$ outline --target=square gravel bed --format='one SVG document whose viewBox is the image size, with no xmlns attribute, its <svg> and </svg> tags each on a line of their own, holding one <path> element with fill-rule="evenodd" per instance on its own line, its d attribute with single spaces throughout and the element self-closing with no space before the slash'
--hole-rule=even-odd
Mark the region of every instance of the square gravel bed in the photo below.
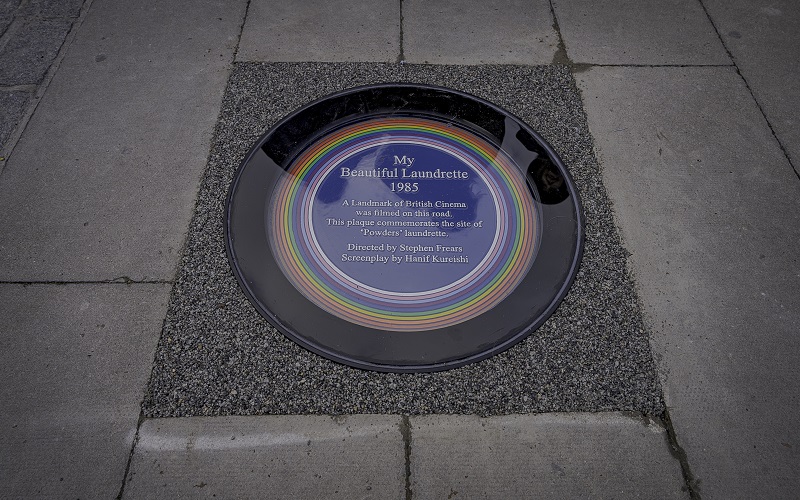
<svg viewBox="0 0 800 500">
<path fill-rule="evenodd" d="M 497 414 L 582 411 L 631 411 L 660 416 L 664 403 L 638 299 L 626 267 L 626 258 L 601 179 L 578 89 L 568 68 L 561 66 L 446 66 L 351 63 L 237 63 L 232 71 L 182 258 L 143 407 L 146 417 L 213 415 L 397 413 L 410 414 Z M 382 82 L 412 82 L 438 85 L 461 90 L 494 102 L 524 120 L 556 149 L 574 178 L 582 200 L 586 222 L 586 243 L 581 267 L 572 288 L 554 315 L 529 337 L 501 354 L 480 362 L 443 372 L 416 374 L 390 374 L 366 371 L 337 364 L 303 349 L 270 326 L 254 309 L 238 286 L 225 253 L 223 226 L 225 198 L 235 171 L 256 139 L 279 119 L 312 100 L 346 88 Z"/>
</svg>

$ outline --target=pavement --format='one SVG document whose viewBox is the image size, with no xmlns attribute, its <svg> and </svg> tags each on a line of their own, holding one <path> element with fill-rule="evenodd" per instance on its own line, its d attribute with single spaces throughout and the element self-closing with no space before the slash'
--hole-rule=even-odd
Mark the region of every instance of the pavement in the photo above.
<svg viewBox="0 0 800 500">
<path fill-rule="evenodd" d="M 319 6 L 270 0 L 144 0 L 0 0 L 0 381 L 0 497 L 7 498 L 644 498 L 794 498 L 800 484 L 800 363 L 800 267 L 796 250 L 800 235 L 800 131 L 795 116 L 800 104 L 800 6 L 790 1 L 742 0 L 452 2 L 334 0 Z M 229 295 L 214 238 L 219 195 L 241 148 L 281 114 L 328 90 L 390 79 L 439 82 L 471 90 L 517 112 L 545 133 L 575 175 L 585 205 L 598 207 L 585 276 L 547 327 L 501 356 L 437 378 L 355 376 L 254 325 L 240 295 L 214 302 L 216 287 Z M 289 371 L 269 372 L 276 359 L 294 363 Z M 258 333 L 273 350 L 256 350 Z M 189 322 L 193 311 L 215 321 Z"/>
</svg>

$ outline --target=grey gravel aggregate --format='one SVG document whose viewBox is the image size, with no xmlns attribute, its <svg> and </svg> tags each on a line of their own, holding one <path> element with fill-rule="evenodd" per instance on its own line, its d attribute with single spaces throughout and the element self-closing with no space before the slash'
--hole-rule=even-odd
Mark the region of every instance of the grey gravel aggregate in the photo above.
<svg viewBox="0 0 800 500">
<path fill-rule="evenodd" d="M 29 0 L 22 9 L 22 13 L 29 16 L 34 15 L 47 18 L 58 17 L 70 17 L 77 18 L 80 14 L 80 10 L 85 0 Z"/>
<path fill-rule="evenodd" d="M 18 121 L 22 116 L 31 97 L 30 92 L 18 91 L 0 91 L 0 150 L 4 147 L 7 140 L 16 127 Z"/>
<path fill-rule="evenodd" d="M 39 84 L 56 56 L 72 25 L 72 21 L 65 19 L 29 19 L 22 24 L 0 51 L 0 85 L 16 85 Z"/>
<path fill-rule="evenodd" d="M 12 16 L 20 4 L 22 0 L 0 0 L 0 15 L 5 16 Z"/>
<path fill-rule="evenodd" d="M 602 184 L 578 90 L 566 66 L 443 66 L 357 63 L 237 63 L 232 71 L 177 277 L 143 408 L 146 417 L 210 415 L 393 413 L 418 414 L 497 414 L 580 411 L 635 411 L 660 416 L 664 406 L 639 302 L 626 267 L 626 252 L 615 229 L 608 197 Z M 555 314 L 529 337 L 508 350 L 487 360 L 444 372 L 421 374 L 390 374 L 365 371 L 341 365 L 308 352 L 272 328 L 250 304 L 236 282 L 226 257 L 223 236 L 223 213 L 228 187 L 238 165 L 257 138 L 280 118 L 313 99 L 356 85 L 396 81 L 427 83 L 459 89 L 490 100 L 522 118 L 555 147 L 576 181 L 586 216 L 586 243 L 583 261 L 573 286 Z"/>
</svg>

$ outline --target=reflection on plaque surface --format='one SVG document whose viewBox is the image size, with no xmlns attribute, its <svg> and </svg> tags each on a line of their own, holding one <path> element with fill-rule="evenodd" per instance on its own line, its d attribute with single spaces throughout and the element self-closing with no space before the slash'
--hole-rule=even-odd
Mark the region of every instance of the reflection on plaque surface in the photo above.
<svg viewBox="0 0 800 500">
<path fill-rule="evenodd" d="M 384 371 L 433 371 L 459 366 L 501 352 L 531 333 L 553 312 L 571 284 L 580 259 L 583 235 L 579 202 L 569 175 L 553 150 L 527 125 L 490 103 L 456 91 L 428 86 L 381 85 L 348 90 L 315 102 L 288 116 L 262 136 L 239 168 L 231 188 L 227 209 L 226 239 L 233 270 L 252 304 L 279 330 L 308 349 L 351 366 Z"/>
</svg>

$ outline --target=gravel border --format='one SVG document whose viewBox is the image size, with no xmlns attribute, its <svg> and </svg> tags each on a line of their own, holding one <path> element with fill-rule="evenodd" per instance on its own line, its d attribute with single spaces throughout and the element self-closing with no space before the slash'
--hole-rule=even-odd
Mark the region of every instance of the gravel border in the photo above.
<svg viewBox="0 0 800 500">
<path fill-rule="evenodd" d="M 143 406 L 145 417 L 212 415 L 397 413 L 412 414 L 497 414 L 579 411 L 633 411 L 659 416 L 665 409 L 638 298 L 626 268 L 626 255 L 613 222 L 610 204 L 601 180 L 579 93 L 568 69 L 562 66 L 445 66 L 355 63 L 237 63 L 230 77 L 198 199 Z M 364 371 L 335 363 L 306 351 L 274 330 L 253 308 L 239 288 L 226 257 L 223 236 L 223 213 L 226 194 L 235 170 L 255 140 L 283 116 L 314 99 L 352 86 L 395 81 L 426 83 L 462 90 L 493 102 L 519 116 L 546 139 L 561 156 L 578 185 L 586 218 L 586 243 L 581 267 L 571 290 L 554 315 L 532 335 L 505 352 L 478 363 L 443 372 L 419 374 L 392 374 Z"/>
</svg>

